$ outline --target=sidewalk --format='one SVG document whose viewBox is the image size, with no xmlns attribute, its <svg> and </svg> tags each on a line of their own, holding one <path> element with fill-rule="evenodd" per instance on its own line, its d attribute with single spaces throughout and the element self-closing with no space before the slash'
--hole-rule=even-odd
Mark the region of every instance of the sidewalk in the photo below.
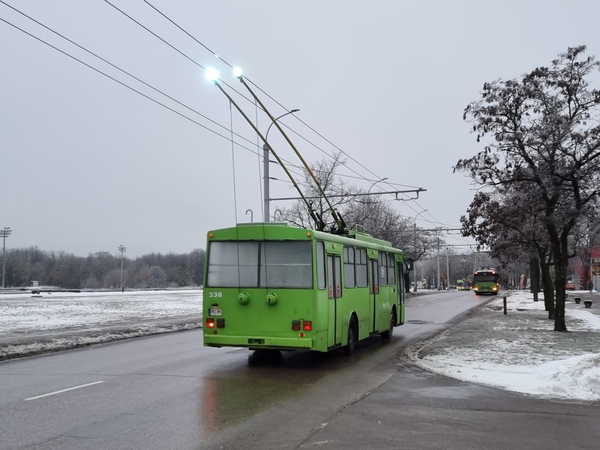
<svg viewBox="0 0 600 450">
<path fill-rule="evenodd" d="M 565 313 L 568 333 L 554 332 L 554 325 L 544 308 L 543 294 L 538 302 L 533 302 L 533 294 L 523 291 L 507 291 L 507 315 L 503 311 L 503 300 L 501 296 L 477 308 L 471 317 L 427 341 L 419 343 L 407 349 L 405 354 L 408 361 L 424 369 L 464 381 L 502 388 L 511 391 L 544 397 L 577 400 L 600 400 L 600 296 L 597 292 L 577 291 L 568 293 Z M 585 307 L 585 301 L 592 301 L 590 309 Z M 574 298 L 581 298 L 581 303 L 576 304 Z"/>
</svg>

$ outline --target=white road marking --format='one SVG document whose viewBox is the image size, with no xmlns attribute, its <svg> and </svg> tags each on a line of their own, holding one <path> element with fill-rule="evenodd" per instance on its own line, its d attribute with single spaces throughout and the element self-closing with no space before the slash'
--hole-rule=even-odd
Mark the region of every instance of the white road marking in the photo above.
<svg viewBox="0 0 600 450">
<path fill-rule="evenodd" d="M 102 383 L 104 383 L 104 381 L 99 381 L 91 383 L 90 383 L 74 387 L 61 390 L 41 395 L 25 399 L 24 401 L 34 400 L 37 399 L 69 391 L 85 387 Z"/>
</svg>

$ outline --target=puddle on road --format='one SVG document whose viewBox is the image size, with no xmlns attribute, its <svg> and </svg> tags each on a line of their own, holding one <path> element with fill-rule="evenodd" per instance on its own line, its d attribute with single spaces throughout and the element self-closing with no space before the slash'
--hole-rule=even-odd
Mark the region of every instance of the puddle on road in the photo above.
<svg viewBox="0 0 600 450">
<path fill-rule="evenodd" d="M 316 380 L 328 372 L 326 367 L 332 364 L 326 358 L 320 361 L 319 357 L 311 354 L 270 356 L 265 358 L 257 358 L 250 352 L 246 365 L 228 369 L 204 378 L 200 400 L 201 406 L 202 426 L 205 431 L 213 433 L 241 423 L 274 405 L 297 397 Z"/>
</svg>

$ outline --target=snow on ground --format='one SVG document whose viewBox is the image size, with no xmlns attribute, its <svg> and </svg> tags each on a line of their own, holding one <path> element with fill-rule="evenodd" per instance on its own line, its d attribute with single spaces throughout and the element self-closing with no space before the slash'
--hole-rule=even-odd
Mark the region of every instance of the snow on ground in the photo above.
<svg viewBox="0 0 600 450">
<path fill-rule="evenodd" d="M 78 293 L 56 292 L 43 292 L 39 295 L 33 295 L 29 292 L 4 294 L 0 294 L 0 359 L 56 350 L 71 348 L 132 337 L 201 327 L 202 303 L 202 290 L 191 290 L 104 292 L 86 292 Z"/>
<path fill-rule="evenodd" d="M 157 319 L 196 314 L 201 316 L 202 306 L 202 290 L 188 290 L 184 291 L 148 291 L 126 292 L 94 292 L 88 293 L 44 292 L 40 295 L 22 294 L 0 294 L 0 335 L 15 332 L 37 330 L 49 330 L 72 326 L 98 326 L 106 323 L 145 319 Z"/>
<path fill-rule="evenodd" d="M 548 320 L 541 294 L 539 302 L 533 302 L 533 294 L 520 291 L 511 291 L 507 301 L 507 315 L 503 315 L 503 298 L 499 297 L 484 305 L 477 314 L 429 341 L 416 345 L 412 350 L 413 362 L 424 369 L 462 380 L 493 386 L 516 392 L 544 397 L 577 400 L 600 400 L 600 319 L 598 311 L 600 296 L 585 291 L 569 293 L 566 310 L 567 333 L 553 332 L 553 321 Z M 583 301 L 594 297 L 593 309 L 584 308 Z M 577 296 L 584 298 L 580 304 L 575 304 L 572 299 Z"/>
</svg>

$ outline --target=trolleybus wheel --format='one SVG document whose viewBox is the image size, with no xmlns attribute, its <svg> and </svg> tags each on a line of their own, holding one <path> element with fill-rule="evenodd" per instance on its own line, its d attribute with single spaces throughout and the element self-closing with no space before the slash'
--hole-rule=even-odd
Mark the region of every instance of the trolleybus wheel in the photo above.
<svg viewBox="0 0 600 450">
<path fill-rule="evenodd" d="M 395 315 L 393 310 L 390 315 L 389 329 L 381 333 L 380 334 L 382 338 L 387 340 L 391 339 L 395 325 Z"/>
<path fill-rule="evenodd" d="M 356 329 L 355 320 L 353 316 L 349 322 L 348 331 L 348 341 L 347 345 L 344 349 L 344 353 L 348 356 L 354 354 L 356 347 L 356 340 L 357 338 L 356 333 Z"/>
</svg>

